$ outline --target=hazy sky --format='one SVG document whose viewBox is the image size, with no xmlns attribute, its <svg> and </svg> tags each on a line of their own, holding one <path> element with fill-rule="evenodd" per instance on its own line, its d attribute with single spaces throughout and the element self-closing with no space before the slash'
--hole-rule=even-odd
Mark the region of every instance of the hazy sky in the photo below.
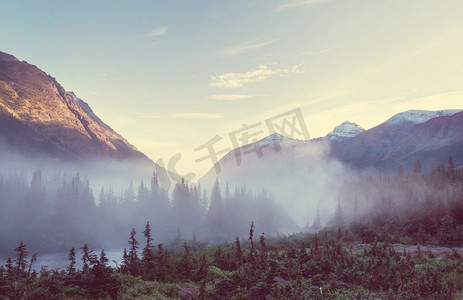
<svg viewBox="0 0 463 300">
<path fill-rule="evenodd" d="M 394 0 L 374 1 L 317 0 L 193 1 L 128 1 L 2 0 L 0 6 L 0 50 L 36 65 L 56 78 L 67 90 L 71 90 L 87 102 L 102 119 L 155 161 L 162 157 L 166 161 L 179 151 L 184 156 L 178 165 L 179 171 L 205 172 L 212 166 L 210 161 L 194 162 L 208 152 L 192 150 L 218 135 L 225 138 L 216 144 L 218 150 L 231 146 L 227 133 L 239 129 L 244 123 L 253 124 L 295 108 L 302 110 L 311 137 L 323 136 L 345 120 L 353 121 L 367 129 L 377 125 L 396 113 L 410 109 L 430 109 L 463 108 L 463 0 Z M 263 138 L 267 129 L 262 126 Z"/>
</svg>

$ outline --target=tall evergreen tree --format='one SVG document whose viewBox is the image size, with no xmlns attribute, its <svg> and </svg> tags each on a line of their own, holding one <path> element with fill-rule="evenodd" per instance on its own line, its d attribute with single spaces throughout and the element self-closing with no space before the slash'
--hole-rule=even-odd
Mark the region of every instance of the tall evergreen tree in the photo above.
<svg viewBox="0 0 463 300">
<path fill-rule="evenodd" d="M 128 259 L 129 264 L 128 267 L 129 273 L 135 276 L 139 275 L 139 259 L 137 251 L 139 242 L 136 239 L 136 232 L 134 228 L 133 228 L 130 235 L 129 242 L 130 250 L 129 248 Z"/>
<path fill-rule="evenodd" d="M 151 236 L 151 227 L 148 221 L 145 226 L 145 230 L 143 231 L 146 241 L 145 247 L 143 248 L 142 257 L 142 270 L 144 278 L 150 280 L 154 280 L 154 270 L 155 264 L 154 259 L 152 242 L 153 240 Z"/>
<path fill-rule="evenodd" d="M 5 265 L 6 269 L 6 278 L 10 280 L 13 279 L 14 275 L 15 275 L 15 271 L 11 257 L 8 257 L 7 261 Z"/>
<path fill-rule="evenodd" d="M 103 248 L 100 253 L 99 259 L 95 265 L 94 270 L 96 277 L 99 278 L 103 277 L 109 273 L 109 268 L 107 264 L 109 261 L 105 252 Z"/>
<path fill-rule="evenodd" d="M 235 244 L 235 255 L 234 259 L 236 268 L 237 268 L 239 273 L 240 273 L 241 269 L 243 254 L 242 256 L 242 251 L 240 241 L 238 237 L 236 237 Z"/>
<path fill-rule="evenodd" d="M 82 257 L 83 267 L 82 272 L 84 273 L 88 273 L 90 269 L 90 266 L 95 264 L 96 262 L 97 264 L 97 257 L 94 253 L 93 250 L 89 250 L 88 245 L 87 246 L 86 242 L 82 248 L 80 248 L 82 252 Z"/>
<path fill-rule="evenodd" d="M 23 241 L 22 240 L 16 249 L 15 248 L 16 254 L 16 261 L 15 259 L 16 265 L 16 271 L 18 275 L 19 276 L 23 276 L 26 271 L 27 265 L 27 257 L 28 253 L 27 248 Z"/>
<path fill-rule="evenodd" d="M 254 231 L 255 225 L 254 227 L 254 222 L 252 222 L 251 225 L 249 233 L 250 248 L 250 252 L 248 256 L 250 260 L 252 265 L 256 264 L 255 263 L 255 247 L 253 239 Z"/>
<path fill-rule="evenodd" d="M 76 261 L 76 254 L 75 249 L 76 248 L 72 247 L 69 252 L 68 257 L 68 261 L 69 259 L 70 263 L 67 269 L 68 270 L 68 274 L 71 275 L 76 271 L 75 267 Z"/>
<path fill-rule="evenodd" d="M 146 240 L 146 243 L 142 253 L 142 261 L 144 262 L 148 262 L 152 260 L 152 242 L 153 240 L 151 236 L 151 232 L 152 230 L 149 221 L 148 221 L 145 226 L 143 233 Z"/>
<path fill-rule="evenodd" d="M 32 267 L 33 267 L 34 264 L 37 260 L 37 255 L 38 254 L 34 253 L 31 258 L 29 264 L 28 270 L 27 272 L 30 277 L 33 271 Z"/>
</svg>

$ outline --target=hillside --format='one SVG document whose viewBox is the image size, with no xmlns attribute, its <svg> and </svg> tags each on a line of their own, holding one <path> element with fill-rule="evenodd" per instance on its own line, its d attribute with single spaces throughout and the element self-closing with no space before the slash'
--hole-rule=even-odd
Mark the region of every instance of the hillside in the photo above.
<svg viewBox="0 0 463 300">
<path fill-rule="evenodd" d="M 153 162 L 95 115 L 89 105 L 68 92 L 52 77 L 35 66 L 24 61 L 20 61 L 12 55 L 0 52 L 0 139 L 3 143 L 1 154 L 7 150 L 33 157 L 40 155 L 58 158 L 64 160 L 78 161 L 88 159 L 99 159 L 103 158 L 121 160 L 138 160 L 152 164 Z"/>
</svg>

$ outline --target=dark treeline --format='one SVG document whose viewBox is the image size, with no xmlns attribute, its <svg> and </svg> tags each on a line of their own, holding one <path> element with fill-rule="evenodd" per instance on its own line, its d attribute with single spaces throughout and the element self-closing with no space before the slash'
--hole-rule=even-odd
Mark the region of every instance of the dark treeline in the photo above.
<svg viewBox="0 0 463 300">
<path fill-rule="evenodd" d="M 117 190 L 112 187 L 103 187 L 96 198 L 88 179 L 77 174 L 73 176 L 58 174 L 45 175 L 39 169 L 29 178 L 25 172 L 12 172 L 0 178 L 0 253 L 9 253 L 20 240 L 27 240 L 32 249 L 38 252 L 58 252 L 67 251 L 70 246 L 87 242 L 99 248 L 118 248 L 125 239 L 126 228 L 139 227 L 148 220 L 153 225 L 153 235 L 165 241 L 197 238 L 204 241 L 215 242 L 233 239 L 236 235 L 245 236 L 248 224 L 253 220 L 260 223 L 263 229 L 268 233 L 275 234 L 281 229 L 283 222 L 290 223 L 275 205 L 271 197 L 263 190 L 257 193 L 243 187 L 230 191 L 227 184 L 223 192 L 217 180 L 210 193 L 198 186 L 182 182 L 176 184 L 171 196 L 162 189 L 155 173 L 148 185 L 142 181 L 136 188 L 132 183 L 127 187 Z"/>
</svg>

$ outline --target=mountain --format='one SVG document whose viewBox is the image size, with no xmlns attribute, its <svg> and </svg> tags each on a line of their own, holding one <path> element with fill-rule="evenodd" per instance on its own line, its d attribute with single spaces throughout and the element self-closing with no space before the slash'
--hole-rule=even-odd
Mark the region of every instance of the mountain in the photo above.
<svg viewBox="0 0 463 300">
<path fill-rule="evenodd" d="M 346 121 L 334 128 L 335 129 L 324 137 L 330 141 L 339 141 L 354 137 L 364 131 L 364 129 L 357 124 L 349 121 Z"/>
<path fill-rule="evenodd" d="M 214 167 L 199 180 L 203 186 L 211 186 L 217 177 L 221 183 L 228 183 L 231 187 L 245 184 L 256 189 L 264 188 L 274 194 L 275 198 L 284 209 L 300 226 L 311 225 L 308 221 L 314 221 L 318 206 L 323 224 L 335 209 L 337 201 L 343 195 L 342 184 L 346 177 L 351 178 L 356 174 L 355 170 L 368 170 L 387 172 L 396 172 L 400 164 L 405 170 L 411 171 L 415 161 L 420 160 L 423 169 L 430 169 L 437 166 L 442 160 L 446 162 L 451 154 L 456 167 L 463 165 L 463 111 L 455 110 L 435 111 L 409 111 L 395 115 L 385 122 L 369 130 L 364 130 L 356 124 L 347 121 L 338 126 L 327 136 L 306 141 L 293 139 L 275 134 L 256 142 L 231 151 L 218 162 L 222 171 L 216 174 Z"/>
<path fill-rule="evenodd" d="M 359 170 L 373 168 L 385 172 L 395 172 L 400 164 L 407 170 L 411 170 L 415 161 L 420 160 L 423 169 L 430 169 L 437 166 L 442 160 L 446 162 L 451 155 L 456 165 L 463 164 L 463 122 L 463 114 L 462 110 L 428 111 L 417 111 L 413 110 L 397 114 L 385 122 L 354 137 L 332 144 L 331 151 L 331 156 Z"/>
<path fill-rule="evenodd" d="M 89 105 L 77 97 L 72 92 L 68 93 L 55 79 L 38 68 L 9 54 L 0 52 L 0 142 L 3 142 L 2 153 L 6 149 L 29 156 L 36 157 L 40 155 L 66 160 L 77 161 L 92 159 L 135 160 L 155 165 L 152 161 L 95 115 Z"/>
<path fill-rule="evenodd" d="M 462 110 L 450 109 L 448 110 L 431 111 L 421 110 L 409 110 L 395 115 L 386 121 L 385 124 L 390 125 L 409 125 L 423 123 L 433 118 L 445 116 L 450 116 L 461 111 Z"/>
</svg>

